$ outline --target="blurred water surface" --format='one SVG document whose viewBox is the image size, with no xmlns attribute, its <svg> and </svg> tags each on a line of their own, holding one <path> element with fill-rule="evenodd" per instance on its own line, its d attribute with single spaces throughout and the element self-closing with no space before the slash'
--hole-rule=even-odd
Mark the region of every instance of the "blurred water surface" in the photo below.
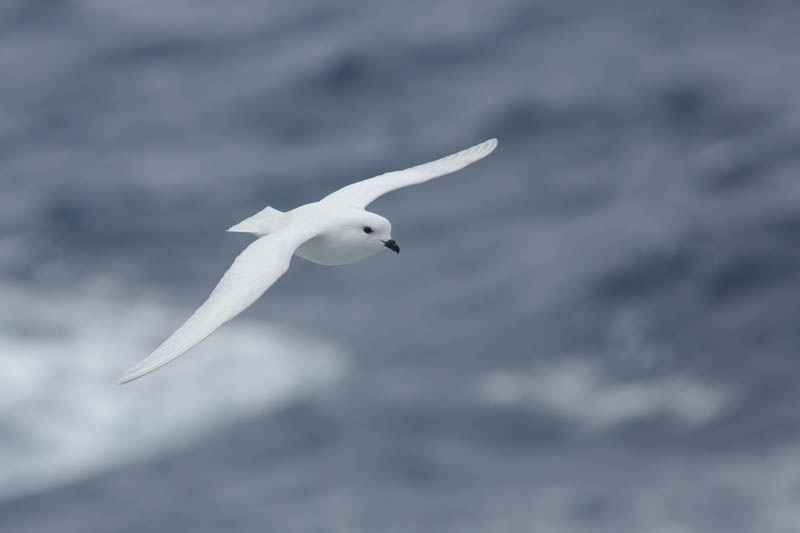
<svg viewBox="0 0 800 533">
<path fill-rule="evenodd" d="M 795 532 L 800 521 L 800 327 L 800 180 L 800 5 L 793 2 L 476 1 L 408 2 L 204 2 L 8 0 L 0 6 L 0 511 L 0 531 L 26 532 L 266 531 L 307 532 Z M 493 156 L 454 176 L 384 197 L 371 207 L 391 219 L 402 255 L 382 254 L 348 267 L 326 268 L 299 260 L 253 309 L 185 358 L 128 387 L 113 385 L 118 374 L 144 356 L 199 304 L 249 238 L 222 230 L 267 205 L 286 210 L 358 179 L 444 156 L 495 135 L 501 142 Z"/>
</svg>

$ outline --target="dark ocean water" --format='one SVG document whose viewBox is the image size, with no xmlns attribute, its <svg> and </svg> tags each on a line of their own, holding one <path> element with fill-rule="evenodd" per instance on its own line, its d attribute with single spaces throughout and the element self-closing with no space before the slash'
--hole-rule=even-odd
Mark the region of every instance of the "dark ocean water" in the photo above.
<svg viewBox="0 0 800 533">
<path fill-rule="evenodd" d="M 7 0 L 0 7 L 0 474 L 0 532 L 265 532 L 800 532 L 800 5 L 795 2 L 679 1 L 338 2 Z M 124 388 L 113 384 L 121 372 L 145 356 L 199 304 L 249 238 L 222 230 L 268 205 L 284 210 L 314 200 L 351 181 L 435 159 L 494 136 L 501 141 L 495 154 L 458 174 L 383 197 L 370 208 L 390 218 L 403 254 L 380 254 L 348 267 L 326 268 L 296 259 L 290 271 L 251 310 L 178 362 Z"/>
</svg>

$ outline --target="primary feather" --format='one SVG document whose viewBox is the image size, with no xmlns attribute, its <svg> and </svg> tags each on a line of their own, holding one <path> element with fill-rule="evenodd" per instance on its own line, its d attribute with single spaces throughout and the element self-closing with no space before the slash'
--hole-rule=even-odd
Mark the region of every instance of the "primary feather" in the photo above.
<svg viewBox="0 0 800 533">
<path fill-rule="evenodd" d="M 184 324 L 167 339 L 147 358 L 126 372 L 119 381 L 121 385 L 151 372 L 173 360 L 195 346 L 224 324 L 239 314 L 254 302 L 282 275 L 287 271 L 292 256 L 297 247 L 314 235 L 315 231 L 286 229 L 261 238 L 253 242 L 238 256 L 207 299 Z"/>
<path fill-rule="evenodd" d="M 394 190 L 404 187 L 425 182 L 431 179 L 455 172 L 491 154 L 497 146 L 497 139 L 493 138 L 459 152 L 434 161 L 412 167 L 404 170 L 389 172 L 348 185 L 323 198 L 322 202 L 335 202 L 363 208 L 379 197 Z"/>
</svg>

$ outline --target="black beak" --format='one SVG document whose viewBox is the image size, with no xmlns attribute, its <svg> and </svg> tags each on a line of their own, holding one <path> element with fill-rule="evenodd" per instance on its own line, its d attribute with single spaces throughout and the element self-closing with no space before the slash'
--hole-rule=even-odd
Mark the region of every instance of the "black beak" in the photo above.
<svg viewBox="0 0 800 533">
<path fill-rule="evenodd" d="M 389 241 L 384 241 L 384 245 L 391 250 L 399 254 L 400 249 L 399 247 L 394 240 L 387 240 Z"/>
</svg>

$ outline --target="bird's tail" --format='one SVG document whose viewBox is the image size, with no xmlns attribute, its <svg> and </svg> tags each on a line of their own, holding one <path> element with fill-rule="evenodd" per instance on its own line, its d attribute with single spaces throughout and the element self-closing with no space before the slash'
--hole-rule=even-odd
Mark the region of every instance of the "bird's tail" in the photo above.
<svg viewBox="0 0 800 533">
<path fill-rule="evenodd" d="M 268 206 L 263 210 L 231 227 L 226 231 L 231 232 L 236 232 L 251 233 L 259 237 L 266 235 L 274 230 L 283 213 L 283 212 Z"/>
</svg>

